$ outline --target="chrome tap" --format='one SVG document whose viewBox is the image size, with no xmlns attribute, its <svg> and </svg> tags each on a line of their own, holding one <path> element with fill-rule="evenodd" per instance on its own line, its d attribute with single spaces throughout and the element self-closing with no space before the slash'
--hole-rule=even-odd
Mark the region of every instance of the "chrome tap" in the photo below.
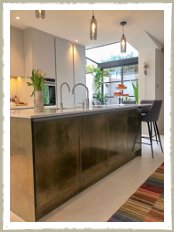
<svg viewBox="0 0 174 232">
<path fill-rule="evenodd" d="M 82 83 L 79 83 L 75 84 L 72 90 L 72 94 L 73 94 L 75 93 L 75 89 L 77 86 L 81 86 L 85 87 L 87 94 L 86 103 L 86 107 L 89 108 L 89 91 L 87 87 L 87 86 Z"/>
<path fill-rule="evenodd" d="M 67 82 L 63 82 L 60 87 L 60 108 L 62 111 L 63 107 L 62 94 L 62 89 L 63 85 L 66 85 L 70 93 L 70 87 Z"/>
</svg>

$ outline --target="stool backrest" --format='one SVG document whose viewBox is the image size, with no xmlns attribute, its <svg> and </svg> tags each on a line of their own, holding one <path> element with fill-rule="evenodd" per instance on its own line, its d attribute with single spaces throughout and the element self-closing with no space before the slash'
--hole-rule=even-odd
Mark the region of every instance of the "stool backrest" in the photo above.
<svg viewBox="0 0 174 232">
<path fill-rule="evenodd" d="M 161 107 L 162 105 L 162 100 L 143 100 L 141 104 L 151 104 L 152 102 L 152 105 L 147 113 L 147 116 L 149 121 L 154 121 L 154 122 L 158 121 L 159 116 Z"/>
<path fill-rule="evenodd" d="M 151 108 L 154 101 L 155 100 L 142 100 L 141 99 L 140 104 L 151 104 L 151 107 L 150 105 L 144 106 L 142 107 L 141 112 L 141 113 L 145 113 L 148 114 L 150 109 Z"/>
<path fill-rule="evenodd" d="M 140 104 L 152 104 L 154 101 L 155 100 L 141 100 Z"/>
</svg>

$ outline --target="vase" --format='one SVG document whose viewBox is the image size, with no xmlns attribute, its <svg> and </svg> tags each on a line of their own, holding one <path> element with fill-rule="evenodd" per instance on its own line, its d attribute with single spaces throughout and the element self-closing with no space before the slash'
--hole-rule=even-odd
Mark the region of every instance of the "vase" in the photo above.
<svg viewBox="0 0 174 232">
<path fill-rule="evenodd" d="M 44 102 L 43 95 L 42 91 L 35 91 L 34 96 L 34 112 L 43 112 L 44 110 Z"/>
</svg>

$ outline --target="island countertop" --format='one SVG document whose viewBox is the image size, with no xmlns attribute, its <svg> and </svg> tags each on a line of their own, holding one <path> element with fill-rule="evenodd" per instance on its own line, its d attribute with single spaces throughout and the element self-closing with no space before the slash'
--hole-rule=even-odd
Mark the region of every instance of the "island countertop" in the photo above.
<svg viewBox="0 0 174 232">
<path fill-rule="evenodd" d="M 77 107 L 71 108 L 66 108 L 62 110 L 58 108 L 48 109 L 44 109 L 44 112 L 34 112 L 34 109 L 13 110 L 10 111 L 10 115 L 11 117 L 20 118 L 35 118 L 52 117 L 73 115 L 85 115 L 89 114 L 98 113 L 116 110 L 132 109 L 144 107 L 150 106 L 148 105 L 142 104 L 144 105 L 138 104 L 140 105 L 132 104 L 126 104 L 124 105 L 100 105 L 92 106 L 88 108 Z"/>
</svg>

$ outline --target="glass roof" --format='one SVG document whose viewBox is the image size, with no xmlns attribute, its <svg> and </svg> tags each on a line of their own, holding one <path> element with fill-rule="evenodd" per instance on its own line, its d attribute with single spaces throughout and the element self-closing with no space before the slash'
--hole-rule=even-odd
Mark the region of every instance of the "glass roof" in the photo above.
<svg viewBox="0 0 174 232">
<path fill-rule="evenodd" d="M 120 50 L 120 42 L 119 42 L 117 43 L 116 43 L 99 47 L 96 48 L 86 49 L 86 57 L 92 60 L 97 63 L 101 63 L 106 62 L 123 59 L 135 57 L 138 57 L 138 51 L 134 48 L 127 42 L 127 52 L 125 53 L 121 53 Z"/>
</svg>

